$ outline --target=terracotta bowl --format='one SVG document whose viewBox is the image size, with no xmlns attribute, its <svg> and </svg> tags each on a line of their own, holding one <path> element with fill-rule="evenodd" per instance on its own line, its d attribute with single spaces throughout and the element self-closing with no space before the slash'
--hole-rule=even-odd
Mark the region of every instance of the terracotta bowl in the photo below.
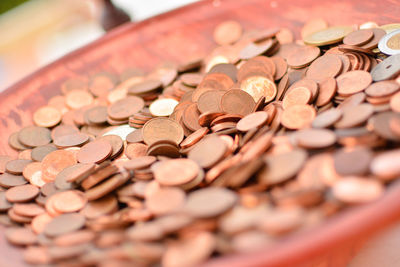
<svg viewBox="0 0 400 267">
<path fill-rule="evenodd" d="M 265 28 L 277 26 L 288 27 L 298 34 L 304 22 L 311 18 L 323 17 L 332 25 L 359 24 L 369 21 L 385 24 L 398 22 L 400 4 L 390 0 L 370 1 L 355 0 L 351 1 L 309 0 L 292 1 L 288 0 L 248 0 L 244 1 L 224 0 L 209 1 L 205 0 L 158 16 L 138 23 L 126 24 L 110 32 L 98 40 L 72 53 L 41 69 L 0 94 L 0 154 L 16 154 L 8 147 L 7 140 L 10 134 L 25 125 L 32 124 L 32 112 L 45 103 L 47 99 L 60 93 L 60 86 L 67 78 L 92 74 L 102 70 L 120 72 L 128 67 L 137 67 L 148 71 L 157 64 L 166 61 L 183 62 L 189 58 L 203 56 L 215 46 L 212 37 L 213 28 L 223 20 L 232 19 L 239 20 L 246 29 Z M 205 266 L 280 266 L 344 266 L 364 242 L 373 235 L 397 221 L 400 217 L 400 183 L 390 186 L 384 197 L 372 204 L 349 209 L 329 220 L 319 227 L 289 237 L 260 251 L 251 254 L 230 256 L 208 262 Z M 3 233 L 4 228 L 0 228 L 0 266 L 24 266 L 20 251 L 6 243 Z"/>
</svg>

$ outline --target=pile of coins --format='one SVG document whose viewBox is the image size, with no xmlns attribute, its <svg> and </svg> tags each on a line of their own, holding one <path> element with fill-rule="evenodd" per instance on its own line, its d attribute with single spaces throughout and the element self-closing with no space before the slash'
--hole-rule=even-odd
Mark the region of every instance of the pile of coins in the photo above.
<svg viewBox="0 0 400 267">
<path fill-rule="evenodd" d="M 256 250 L 278 241 L 281 237 L 309 229 L 349 206 L 371 202 L 382 196 L 386 187 L 400 175 L 400 58 L 399 50 L 400 24 L 379 25 L 370 22 L 357 26 L 329 26 L 324 20 L 316 19 L 306 23 L 301 32 L 302 40 L 296 40 L 290 29 L 245 30 L 237 21 L 226 21 L 215 27 L 214 38 L 218 46 L 208 56 L 179 65 L 168 63 L 157 66 L 150 74 L 131 68 L 120 74 L 101 72 L 88 78 L 74 77 L 64 82 L 61 88 L 62 95 L 53 97 L 33 114 L 34 126 L 28 126 L 12 134 L 9 139 L 10 146 L 19 151 L 18 157 L 0 156 L 0 223 L 8 226 L 5 235 L 9 243 L 25 247 L 23 253 L 26 263 L 41 265 L 84 266 L 194 266 L 214 257 Z"/>
</svg>

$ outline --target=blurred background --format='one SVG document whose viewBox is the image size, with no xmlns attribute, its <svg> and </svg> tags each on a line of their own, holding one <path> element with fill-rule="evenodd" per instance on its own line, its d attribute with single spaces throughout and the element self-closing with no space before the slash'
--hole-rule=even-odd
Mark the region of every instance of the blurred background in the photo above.
<svg viewBox="0 0 400 267">
<path fill-rule="evenodd" d="M 8 0 L 0 0 L 0 92 L 32 72 L 74 50 L 102 36 L 106 32 L 119 25 L 129 21 L 139 21 L 181 6 L 197 1 L 197 0 L 149 0 L 143 1 L 137 0 Z"/>
</svg>

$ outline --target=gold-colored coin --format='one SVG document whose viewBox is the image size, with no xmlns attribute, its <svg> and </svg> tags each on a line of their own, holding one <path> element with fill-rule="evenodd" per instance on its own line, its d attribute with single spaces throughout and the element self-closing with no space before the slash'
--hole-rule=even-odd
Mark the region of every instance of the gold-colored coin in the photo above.
<svg viewBox="0 0 400 267">
<path fill-rule="evenodd" d="M 348 34 L 353 31 L 353 28 L 349 26 L 335 26 L 337 27 L 332 27 L 315 32 L 307 36 L 303 39 L 304 43 L 315 46 L 321 46 L 325 45 L 332 44 L 339 42 Z"/>
<path fill-rule="evenodd" d="M 252 76 L 242 81 L 241 84 L 240 88 L 252 96 L 255 102 L 257 102 L 260 98 L 264 96 L 266 98 L 264 102 L 269 102 L 274 99 L 277 93 L 277 88 L 274 82 L 269 79 L 265 77 L 259 76 Z"/>
<path fill-rule="evenodd" d="M 391 24 L 388 24 L 380 26 L 380 28 L 386 31 L 386 33 L 390 33 L 396 30 L 400 29 L 400 23 L 395 23 Z"/>
</svg>

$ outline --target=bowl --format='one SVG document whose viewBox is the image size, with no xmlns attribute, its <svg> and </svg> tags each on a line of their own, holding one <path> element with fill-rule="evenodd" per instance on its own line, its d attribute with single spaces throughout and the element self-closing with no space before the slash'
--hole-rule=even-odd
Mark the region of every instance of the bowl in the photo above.
<svg viewBox="0 0 400 267">
<path fill-rule="evenodd" d="M 390 0 L 372 1 L 355 0 L 351 1 L 307 0 L 292 1 L 252 0 L 243 1 L 227 0 L 208 0 L 198 2 L 140 22 L 125 24 L 113 30 L 98 40 L 65 56 L 32 74 L 0 94 L 0 154 L 17 154 L 8 145 L 7 139 L 10 134 L 25 125 L 32 124 L 32 113 L 51 97 L 60 93 L 60 86 L 66 79 L 77 76 L 90 75 L 103 70 L 119 73 L 128 67 L 137 67 L 148 71 L 160 62 L 170 61 L 180 63 L 203 56 L 215 46 L 212 36 L 213 29 L 218 23 L 230 19 L 238 20 L 245 29 L 280 27 L 287 27 L 295 32 L 298 39 L 302 24 L 311 18 L 323 18 L 333 25 L 350 25 L 373 21 L 379 24 L 395 23 L 398 19 L 399 3 Z M 204 263 L 208 267 L 235 266 L 345 266 L 357 251 L 369 238 L 398 221 L 400 217 L 400 186 L 398 182 L 391 185 L 383 197 L 371 204 L 350 208 L 328 220 L 318 227 L 287 237 L 276 243 L 253 253 L 223 257 Z M 4 240 L 4 228 L 0 227 L 0 266 L 25 266 L 19 249 L 11 246 Z"/>
</svg>

